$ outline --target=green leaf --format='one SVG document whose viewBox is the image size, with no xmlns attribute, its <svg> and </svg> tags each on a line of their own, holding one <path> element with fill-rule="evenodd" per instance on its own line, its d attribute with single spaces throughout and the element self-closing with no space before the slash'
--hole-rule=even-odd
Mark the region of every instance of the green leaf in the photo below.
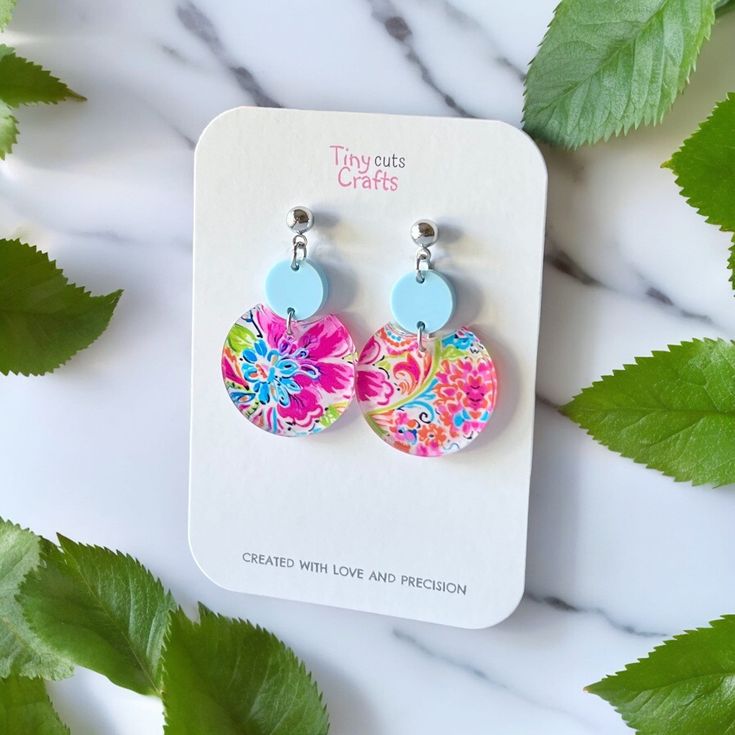
<svg viewBox="0 0 735 735">
<path fill-rule="evenodd" d="M 0 31 L 4 30 L 7 25 L 10 21 L 16 4 L 16 0 L 0 0 Z"/>
<path fill-rule="evenodd" d="M 0 678 L 16 675 L 33 678 L 60 679 L 71 675 L 73 667 L 58 656 L 31 631 L 23 617 L 21 607 L 15 599 L 21 584 L 29 572 L 37 567 L 40 559 L 41 539 L 31 532 L 0 518 Z"/>
<path fill-rule="evenodd" d="M 718 18 L 726 14 L 735 9 L 735 0 L 717 0 L 715 3 L 715 7 L 716 15 Z"/>
<path fill-rule="evenodd" d="M 60 720 L 51 703 L 42 680 L 16 677 L 0 680 L 0 732 L 4 735 L 69 735 L 69 730 Z"/>
<path fill-rule="evenodd" d="M 653 650 L 647 657 L 627 666 L 624 670 L 587 687 L 587 691 L 596 694 L 611 703 L 629 725 L 642 735 L 724 735 L 732 732 L 735 718 L 735 616 L 726 616 L 711 623 L 709 627 L 687 632 L 668 641 Z"/>
<path fill-rule="evenodd" d="M 4 374 L 11 372 L 38 375 L 54 370 L 77 352 L 92 343 L 106 328 L 122 293 L 118 291 L 102 296 L 92 296 L 84 289 L 70 283 L 46 254 L 29 245 L 16 240 L 0 239 L 0 371 Z"/>
<path fill-rule="evenodd" d="M 735 482 L 735 343 L 723 340 L 695 340 L 670 347 L 668 351 L 654 352 L 651 357 L 636 358 L 635 364 L 625 366 L 586 388 L 561 410 L 597 440 L 611 449 L 681 481 L 690 481 L 694 484 L 708 483 L 717 486 Z"/>
<path fill-rule="evenodd" d="M 570 148 L 607 139 L 641 125 L 659 123 L 687 82 L 702 44 L 709 35 L 715 17 L 712 0 L 561 0 L 537 55 L 531 64 L 526 82 L 524 114 L 525 129 L 532 135 L 548 142 Z"/>
<path fill-rule="evenodd" d="M 0 100 L 10 107 L 36 103 L 49 103 L 54 104 L 66 99 L 84 100 L 85 98 L 75 92 L 48 71 L 39 65 L 16 55 L 15 51 L 6 45 L 0 44 Z"/>
<path fill-rule="evenodd" d="M 18 133 L 17 122 L 16 118 L 12 114 L 10 108 L 6 105 L 0 102 L 0 160 L 4 160 L 5 156 L 12 150 L 13 146 L 17 140 Z"/>
<path fill-rule="evenodd" d="M 231 328 L 227 336 L 227 345 L 239 355 L 243 350 L 252 348 L 256 340 L 255 334 L 244 326 L 239 324 L 234 324 Z"/>
<path fill-rule="evenodd" d="M 200 606 L 200 623 L 194 624 L 180 610 L 173 618 L 166 651 L 163 701 L 166 715 L 165 735 L 200 735 L 205 732 L 220 735 L 323 735 L 328 732 L 328 718 L 319 692 L 311 677 L 292 651 L 270 633 L 245 621 L 221 617 Z"/>
<path fill-rule="evenodd" d="M 731 232 L 735 232 L 735 144 L 733 138 L 735 127 L 735 94 L 730 94 L 726 99 L 718 104 L 708 119 L 702 123 L 698 130 L 685 141 L 681 147 L 664 166 L 673 170 L 684 198 L 711 223 Z"/>
<path fill-rule="evenodd" d="M 25 617 L 36 634 L 61 654 L 82 666 L 103 674 L 114 683 L 140 693 L 160 693 L 163 643 L 171 611 L 175 606 L 173 598 L 141 564 L 129 556 L 98 547 L 81 545 L 59 535 L 61 549 L 51 546 L 43 554 L 45 563 L 29 576 L 21 589 L 20 601 Z"/>
<path fill-rule="evenodd" d="M 733 245 L 730 246 L 729 253 L 728 265 L 730 272 L 730 281 L 733 288 L 735 291 L 735 237 L 734 239 Z"/>
</svg>

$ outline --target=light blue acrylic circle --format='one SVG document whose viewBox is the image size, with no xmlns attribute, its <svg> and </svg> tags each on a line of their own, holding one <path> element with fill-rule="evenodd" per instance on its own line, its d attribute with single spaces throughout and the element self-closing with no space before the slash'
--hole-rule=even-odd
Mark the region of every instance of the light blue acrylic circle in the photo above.
<svg viewBox="0 0 735 735">
<path fill-rule="evenodd" d="M 273 266 L 266 277 L 265 286 L 266 299 L 271 309 L 282 318 L 287 318 L 289 309 L 294 308 L 294 319 L 299 320 L 307 319 L 319 311 L 326 299 L 328 290 L 326 276 L 320 268 L 307 260 L 300 261 L 298 269 L 294 270 L 291 266 L 291 260 L 280 262 Z"/>
<path fill-rule="evenodd" d="M 454 308 L 454 293 L 450 282 L 439 273 L 432 270 L 422 271 L 424 278 L 423 284 L 417 281 L 415 272 L 410 272 L 396 282 L 391 295 L 391 307 L 394 319 L 405 331 L 416 332 L 418 323 L 423 322 L 427 333 L 436 332 L 446 325 L 452 315 Z"/>
</svg>

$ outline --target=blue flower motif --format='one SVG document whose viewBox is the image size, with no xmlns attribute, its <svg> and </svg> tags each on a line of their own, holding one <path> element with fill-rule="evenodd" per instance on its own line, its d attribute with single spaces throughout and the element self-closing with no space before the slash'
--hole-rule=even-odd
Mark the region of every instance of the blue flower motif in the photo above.
<svg viewBox="0 0 735 735">
<path fill-rule="evenodd" d="M 273 402 L 277 403 L 284 407 L 290 404 L 292 395 L 298 394 L 302 389 L 293 377 L 300 371 L 300 364 L 291 357 L 282 354 L 276 349 L 270 349 L 264 340 L 260 339 L 250 348 L 243 350 L 241 354 L 242 364 L 241 368 L 243 376 L 248 383 L 255 398 L 262 404 Z"/>
<path fill-rule="evenodd" d="M 465 329 L 461 329 L 445 337 L 442 341 L 442 346 L 447 347 L 452 346 L 461 351 L 469 350 L 472 346 L 476 339 L 473 333 Z"/>
</svg>

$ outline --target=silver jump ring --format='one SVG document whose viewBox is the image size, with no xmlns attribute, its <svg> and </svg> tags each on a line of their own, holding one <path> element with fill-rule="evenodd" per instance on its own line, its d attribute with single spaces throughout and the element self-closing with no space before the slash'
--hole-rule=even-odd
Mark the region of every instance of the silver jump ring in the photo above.
<svg viewBox="0 0 735 735">
<path fill-rule="evenodd" d="M 427 248 L 423 247 L 418 249 L 416 257 L 416 279 L 418 283 L 423 283 L 425 279 L 424 270 L 427 270 L 431 268 L 431 253 Z M 421 264 L 426 263 L 426 268 L 422 269 Z"/>
<path fill-rule="evenodd" d="M 291 269 L 297 271 L 299 268 L 301 261 L 306 259 L 307 255 L 307 238 L 302 234 L 296 234 L 293 239 L 293 254 L 291 264 Z"/>
<path fill-rule="evenodd" d="M 295 314 L 295 310 L 293 307 L 289 307 L 287 311 L 286 326 L 286 331 L 289 336 L 293 336 L 292 324 L 293 324 Z"/>
<path fill-rule="evenodd" d="M 425 324 L 422 320 L 417 323 L 417 342 L 419 351 L 422 353 L 426 352 L 426 347 L 424 343 L 425 331 L 426 329 Z"/>
</svg>

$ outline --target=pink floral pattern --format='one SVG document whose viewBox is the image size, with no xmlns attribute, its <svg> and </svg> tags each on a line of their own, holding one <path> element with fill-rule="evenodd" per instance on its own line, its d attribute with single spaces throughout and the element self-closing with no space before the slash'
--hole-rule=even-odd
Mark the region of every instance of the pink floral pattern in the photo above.
<svg viewBox="0 0 735 735">
<path fill-rule="evenodd" d="M 390 322 L 373 335 L 360 354 L 357 367 L 356 392 L 358 400 L 370 426 L 388 444 L 406 453 L 422 456 L 439 456 L 465 448 L 484 429 L 494 409 L 498 390 L 495 366 L 486 349 L 472 332 L 463 328 L 446 337 L 429 343 L 422 353 L 414 336 Z"/>
<path fill-rule="evenodd" d="M 321 431 L 331 425 L 346 409 L 354 393 L 356 352 L 351 338 L 346 328 L 336 316 L 330 315 L 311 322 L 293 322 L 291 336 L 287 332 L 285 320 L 263 305 L 258 305 L 243 315 L 229 330 L 222 353 L 222 375 L 230 398 L 241 413 L 259 428 L 283 436 L 301 436 Z"/>
</svg>

